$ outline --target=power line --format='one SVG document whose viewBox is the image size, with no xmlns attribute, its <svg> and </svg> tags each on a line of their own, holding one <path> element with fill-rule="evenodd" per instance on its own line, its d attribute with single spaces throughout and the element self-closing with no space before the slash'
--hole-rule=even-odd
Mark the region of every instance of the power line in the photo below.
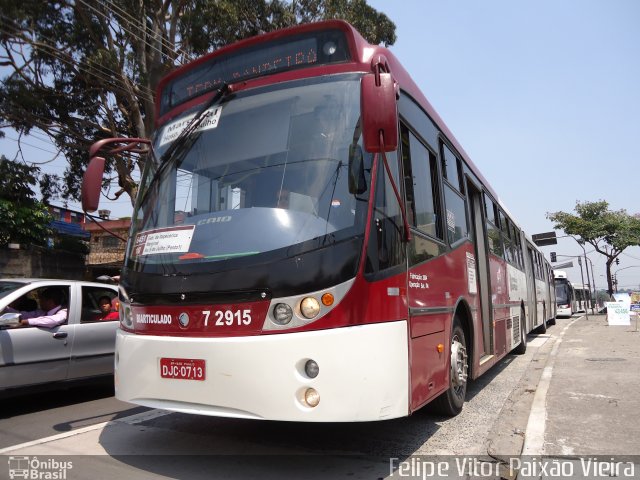
<svg viewBox="0 0 640 480">
<path fill-rule="evenodd" d="M 625 255 L 623 256 L 636 260 L 640 260 L 640 258 L 635 257 L 629 254 L 622 252 L 621 255 Z"/>
<path fill-rule="evenodd" d="M 126 22 L 128 22 L 132 25 L 137 25 L 137 19 L 120 7 L 115 4 L 112 0 L 106 0 L 109 5 L 111 6 L 111 10 L 113 14 Z M 168 40 L 166 40 L 160 35 L 160 41 L 163 46 L 174 53 L 183 55 L 187 60 L 191 60 L 190 55 L 183 49 L 178 47 L 177 50 L 171 46 Z M 140 37 L 135 37 L 143 41 L 145 40 Z M 116 13 L 115 10 L 118 10 L 121 14 Z M 144 34 L 141 29 L 141 34 Z"/>
<path fill-rule="evenodd" d="M 7 135 L 5 135 L 5 139 L 15 142 L 19 144 L 24 144 L 33 148 L 49 153 L 56 155 L 60 154 L 58 153 L 60 152 L 54 152 L 23 141 L 18 139 L 16 139 Z M 45 162 L 43 163 L 47 163 L 49 162 Z"/>
<path fill-rule="evenodd" d="M 151 48 L 162 55 L 166 55 L 166 53 L 156 47 L 143 38 L 137 35 L 128 29 L 123 26 L 125 25 L 120 24 L 120 27 L 128 33 L 133 37 L 138 39 Z M 93 11 L 98 15 L 104 18 L 105 20 L 110 21 L 110 19 L 107 15 L 85 1 L 83 0 L 78 0 L 88 8 Z M 170 48 L 167 49 L 169 50 L 177 56 L 178 52 Z"/>
<path fill-rule="evenodd" d="M 38 48 L 49 50 L 46 54 L 63 62 L 72 67 L 78 75 L 82 72 L 77 67 L 79 66 L 73 59 L 72 55 L 62 52 L 54 46 L 57 42 L 46 36 L 40 34 L 39 38 L 49 41 L 52 45 L 45 43 L 39 43 Z M 129 96 L 129 91 L 117 83 L 110 77 L 106 76 L 101 70 L 89 63 L 83 65 L 86 69 L 87 73 L 104 82 L 115 90 L 120 91 Z M 152 90 L 146 86 L 135 82 L 129 79 L 134 86 L 140 89 L 138 96 L 152 102 L 154 101 Z M 6 24 L 0 26 L 0 30 L 11 36 L 16 36 L 23 33 L 19 26 Z M 115 76 L 119 76 L 122 72 L 115 71 L 105 66 L 99 67 Z M 0 14 L 0 17 L 12 21 L 9 17 Z M 13 31 L 6 30 L 6 27 L 13 28 Z M 68 59 L 65 55 L 68 55 Z"/>
</svg>

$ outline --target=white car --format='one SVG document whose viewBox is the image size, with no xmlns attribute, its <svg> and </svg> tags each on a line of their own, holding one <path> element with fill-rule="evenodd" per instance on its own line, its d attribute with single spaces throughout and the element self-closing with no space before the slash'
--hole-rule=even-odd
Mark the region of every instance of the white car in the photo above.
<svg viewBox="0 0 640 480">
<path fill-rule="evenodd" d="M 101 320 L 98 302 L 101 297 L 108 296 L 116 307 L 117 299 L 117 286 L 98 283 L 66 280 L 20 279 L 0 279 L 0 396 L 5 396 L 25 387 L 36 387 L 48 384 L 63 383 L 113 375 L 115 336 L 119 323 L 117 319 Z M 63 304 L 68 310 L 67 322 L 52 328 L 30 326 L 16 327 L 17 314 L 4 311 L 9 305 L 23 311 L 35 310 L 38 299 L 43 290 L 52 287 L 62 290 L 64 299 Z"/>
</svg>

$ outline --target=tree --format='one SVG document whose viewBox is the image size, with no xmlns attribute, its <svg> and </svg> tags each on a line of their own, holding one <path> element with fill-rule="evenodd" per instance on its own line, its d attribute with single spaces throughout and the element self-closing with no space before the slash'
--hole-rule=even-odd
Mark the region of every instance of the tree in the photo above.
<svg viewBox="0 0 640 480">
<path fill-rule="evenodd" d="M 37 178 L 40 168 L 9 161 L 3 155 L 0 159 L 0 246 L 5 247 L 9 242 L 46 245 L 48 238 L 53 234 L 49 226 L 52 219 L 44 203 L 36 199 L 33 187 L 37 184 Z"/>
<path fill-rule="evenodd" d="M 0 65 L 12 69 L 0 87 L 0 127 L 10 127 L 27 136 L 34 128 L 44 132 L 68 161 L 62 192 L 64 198 L 78 199 L 81 177 L 88 159 L 87 151 L 90 144 L 97 139 L 111 137 L 149 137 L 153 126 L 155 90 L 160 78 L 176 67 L 198 56 L 240 39 L 299 23 L 332 18 L 343 18 L 353 23 L 371 43 L 392 44 L 395 40 L 395 25 L 383 14 L 368 6 L 365 0 L 157 0 L 61 0 L 56 2 L 0 0 Z M 133 200 L 138 190 L 133 172 L 140 171 L 143 159 L 124 157 L 110 158 L 105 171 L 116 180 L 119 188 L 110 198 L 114 199 L 125 193 Z"/>
<path fill-rule="evenodd" d="M 567 235 L 578 235 L 582 241 L 590 244 L 600 253 L 606 257 L 606 271 L 609 295 L 613 294 L 613 285 L 611 273 L 611 266 L 618 257 L 627 247 L 640 245 L 640 219 L 636 216 L 630 215 L 624 210 L 610 211 L 608 202 L 602 200 L 594 202 L 577 202 L 575 209 L 576 215 L 560 211 L 552 213 L 547 213 L 547 218 L 555 223 L 554 228 L 563 230 Z"/>
</svg>

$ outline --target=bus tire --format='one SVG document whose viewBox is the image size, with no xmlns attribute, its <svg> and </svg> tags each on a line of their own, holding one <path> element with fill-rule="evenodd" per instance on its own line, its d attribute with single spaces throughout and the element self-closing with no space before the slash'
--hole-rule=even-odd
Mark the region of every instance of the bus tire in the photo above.
<svg viewBox="0 0 640 480">
<path fill-rule="evenodd" d="M 521 341 L 519 345 L 513 350 L 516 355 L 522 355 L 526 353 L 527 345 L 526 319 L 524 310 L 521 310 L 520 321 L 520 339 Z"/>
<path fill-rule="evenodd" d="M 451 337 L 451 345 L 449 366 L 450 372 L 450 385 L 448 390 L 435 399 L 433 405 L 435 410 L 443 415 L 454 416 L 460 413 L 465 400 L 468 380 L 469 359 L 467 354 L 468 348 L 468 344 L 462 324 L 457 315 L 454 318 Z"/>
<path fill-rule="evenodd" d="M 541 325 L 537 328 L 538 333 L 543 334 L 545 334 L 547 331 L 547 324 L 546 315 L 544 311 L 543 312 L 543 321 Z"/>
</svg>

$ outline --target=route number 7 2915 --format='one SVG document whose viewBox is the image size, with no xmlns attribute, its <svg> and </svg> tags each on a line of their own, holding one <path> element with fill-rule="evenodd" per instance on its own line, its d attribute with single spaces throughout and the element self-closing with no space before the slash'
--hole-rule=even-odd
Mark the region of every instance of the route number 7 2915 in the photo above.
<svg viewBox="0 0 640 480">
<path fill-rule="evenodd" d="M 214 326 L 251 325 L 251 309 L 245 309 L 243 310 L 217 310 L 213 311 L 213 317 L 212 321 L 215 320 Z M 204 325 L 206 328 L 209 324 L 209 320 L 211 316 L 211 310 L 203 310 L 202 312 L 205 318 Z"/>
</svg>

